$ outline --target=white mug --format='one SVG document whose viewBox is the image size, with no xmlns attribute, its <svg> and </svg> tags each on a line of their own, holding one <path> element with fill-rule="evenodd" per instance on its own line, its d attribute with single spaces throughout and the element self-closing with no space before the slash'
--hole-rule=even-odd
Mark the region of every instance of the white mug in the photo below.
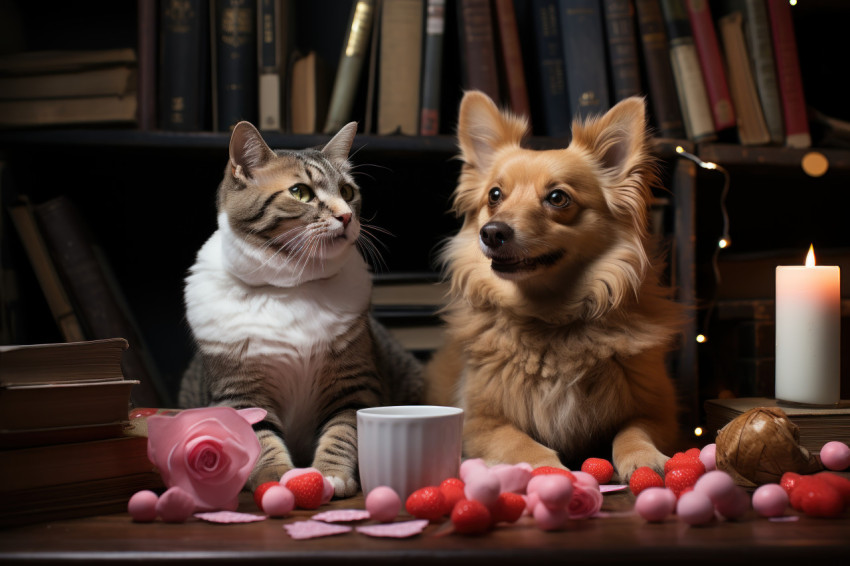
<svg viewBox="0 0 850 566">
<path fill-rule="evenodd" d="M 393 489 L 404 502 L 411 493 L 419 488 L 438 485 L 446 478 L 458 476 L 461 459 L 463 410 L 455 407 L 410 405 L 378 407 L 357 410 L 357 417 L 359 470 L 362 491 L 366 496 L 374 487 L 387 486 Z"/>
</svg>

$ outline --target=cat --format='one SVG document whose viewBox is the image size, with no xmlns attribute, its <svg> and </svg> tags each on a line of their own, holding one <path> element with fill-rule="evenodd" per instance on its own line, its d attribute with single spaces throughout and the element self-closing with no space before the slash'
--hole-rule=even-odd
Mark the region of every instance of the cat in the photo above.
<svg viewBox="0 0 850 566">
<path fill-rule="evenodd" d="M 228 163 L 217 193 L 218 228 L 201 248 L 185 280 L 185 313 L 198 349 L 182 379 L 179 398 L 181 408 L 222 405 L 238 408 L 259 407 L 268 410 L 267 418 L 254 426 L 263 449 L 246 485 L 251 490 L 268 481 L 277 481 L 291 468 L 314 467 L 333 483 L 335 497 L 349 497 L 358 492 L 356 410 L 384 404 L 418 404 L 423 390 L 420 362 L 391 338 L 388 331 L 370 316 L 371 272 L 357 245 L 368 246 L 361 224 L 361 192 L 353 177 L 349 154 L 356 131 L 356 122 L 345 125 L 322 149 L 272 150 L 250 122 L 239 122 L 232 131 Z"/>
</svg>

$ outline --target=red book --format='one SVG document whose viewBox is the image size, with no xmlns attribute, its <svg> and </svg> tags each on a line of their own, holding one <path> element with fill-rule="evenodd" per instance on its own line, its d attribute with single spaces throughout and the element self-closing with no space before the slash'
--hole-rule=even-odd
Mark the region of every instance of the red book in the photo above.
<svg viewBox="0 0 850 566">
<path fill-rule="evenodd" d="M 530 106 L 517 23 L 513 0 L 495 0 L 495 8 L 499 34 L 499 42 L 505 87 L 510 107 L 514 113 L 530 119 Z"/>
<path fill-rule="evenodd" d="M 724 60 L 720 50 L 716 31 L 708 0 L 687 0 L 688 17 L 691 23 L 692 33 L 697 51 L 714 121 L 715 130 L 719 132 L 736 126 L 736 117 L 724 66 Z"/>
<path fill-rule="evenodd" d="M 768 0 L 767 4 L 773 40 L 774 54 L 776 61 L 776 69 L 785 126 L 786 146 L 800 148 L 811 147 L 811 138 L 807 115 L 807 111 L 803 88 L 801 71 L 791 11 L 791 7 L 786 0 Z"/>
</svg>

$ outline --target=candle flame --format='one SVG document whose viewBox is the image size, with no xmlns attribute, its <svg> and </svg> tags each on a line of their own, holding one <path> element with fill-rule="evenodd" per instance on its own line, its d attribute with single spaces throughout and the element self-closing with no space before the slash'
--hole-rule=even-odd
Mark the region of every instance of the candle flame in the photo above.
<svg viewBox="0 0 850 566">
<path fill-rule="evenodd" d="M 815 260 L 815 256 L 813 248 L 813 244 L 810 244 L 810 248 L 806 257 L 805 264 L 806 267 L 813 267 L 816 265 Z"/>
</svg>

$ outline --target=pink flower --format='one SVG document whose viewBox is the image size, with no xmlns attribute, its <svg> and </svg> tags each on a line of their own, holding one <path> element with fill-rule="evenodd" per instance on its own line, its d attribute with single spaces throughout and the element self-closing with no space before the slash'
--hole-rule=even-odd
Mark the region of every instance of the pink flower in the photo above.
<svg viewBox="0 0 850 566">
<path fill-rule="evenodd" d="M 181 411 L 174 416 L 155 415 L 148 418 L 148 457 L 159 470 L 165 484 L 169 487 L 180 487 L 194 498 L 199 511 L 221 510 L 235 510 L 238 505 L 238 496 L 260 454 L 260 445 L 251 425 L 265 417 L 266 411 L 262 409 L 244 409 L 238 411 L 229 407 L 209 407 Z"/>
<path fill-rule="evenodd" d="M 573 494 L 568 505 L 569 518 L 574 519 L 584 519 L 593 516 L 601 509 L 603 502 L 603 496 L 599 488 L 576 482 L 574 485 Z"/>
</svg>

